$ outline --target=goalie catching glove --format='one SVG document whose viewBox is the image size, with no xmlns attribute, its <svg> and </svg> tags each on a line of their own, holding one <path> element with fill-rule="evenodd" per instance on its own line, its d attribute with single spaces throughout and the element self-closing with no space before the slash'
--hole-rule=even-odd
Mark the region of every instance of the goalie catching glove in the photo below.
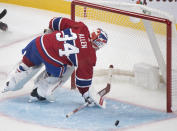
<svg viewBox="0 0 177 131">
<path fill-rule="evenodd" d="M 87 92 L 83 94 L 83 98 L 86 100 L 84 101 L 90 105 L 87 106 L 92 106 L 96 105 L 102 108 L 106 108 L 106 103 L 103 98 L 103 96 L 99 95 L 93 88 L 89 88 L 89 92 L 88 90 Z"/>
</svg>

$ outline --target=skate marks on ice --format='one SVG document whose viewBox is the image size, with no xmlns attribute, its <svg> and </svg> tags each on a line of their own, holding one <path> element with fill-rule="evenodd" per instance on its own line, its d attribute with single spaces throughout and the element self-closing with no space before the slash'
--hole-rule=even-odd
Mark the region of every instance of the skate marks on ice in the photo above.
<svg viewBox="0 0 177 131">
<path fill-rule="evenodd" d="M 44 102 L 40 102 L 28 103 L 28 95 L 19 96 L 3 100 L 0 103 L 0 114 L 2 114 L 14 118 L 18 120 L 41 125 L 51 127 L 66 129 L 90 130 L 101 130 L 99 131 L 109 130 L 128 128 L 145 124 L 151 123 L 157 121 L 164 120 L 176 117 L 176 115 L 171 113 L 167 113 L 141 107 L 125 103 L 110 99 L 106 99 L 107 103 L 107 108 L 103 109 L 96 107 L 87 107 L 81 110 L 69 118 L 66 118 L 66 113 L 70 112 L 79 106 L 83 104 L 83 100 L 80 95 L 77 91 L 69 90 L 65 88 L 61 88 L 55 93 L 56 99 L 55 103 Z M 114 125 L 116 120 L 120 121 L 118 126 Z"/>
<path fill-rule="evenodd" d="M 34 34 L 29 34 L 22 32 L 14 32 L 10 30 L 9 30 L 5 32 L 1 32 L 0 30 L 0 40 L 1 38 L 0 49 L 2 49 L 16 44 L 20 44 L 19 43 L 24 41 L 27 40 L 31 41 L 32 39 L 40 35 L 42 35 L 42 34 L 41 32 Z"/>
</svg>

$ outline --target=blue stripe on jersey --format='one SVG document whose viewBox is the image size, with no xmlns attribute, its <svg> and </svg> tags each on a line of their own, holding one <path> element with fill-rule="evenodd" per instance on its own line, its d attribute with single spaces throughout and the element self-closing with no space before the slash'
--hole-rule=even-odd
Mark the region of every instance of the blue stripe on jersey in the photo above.
<svg viewBox="0 0 177 131">
<path fill-rule="evenodd" d="M 79 65 L 78 64 L 77 58 L 77 54 L 70 54 L 69 57 L 67 57 L 73 64 L 75 66 Z M 68 28 L 64 30 L 63 31 L 64 35 L 67 35 L 71 37 L 72 35 L 72 30 Z M 77 46 L 75 44 L 75 40 L 67 40 L 66 43 L 68 43 L 74 46 Z"/>
<path fill-rule="evenodd" d="M 77 86 L 82 88 L 86 87 L 90 87 L 92 83 L 92 79 L 81 79 L 77 77 L 76 78 L 76 84 Z"/>
<path fill-rule="evenodd" d="M 63 77 L 61 76 L 66 72 L 67 66 L 67 65 L 62 66 L 64 67 L 60 67 L 61 71 L 60 69 L 59 77 Z"/>
<path fill-rule="evenodd" d="M 52 22 L 52 26 L 53 30 L 57 30 L 60 31 L 60 25 L 62 18 L 63 17 L 56 17 L 58 18 L 54 18 L 54 20 Z"/>
<path fill-rule="evenodd" d="M 40 40 L 40 44 L 41 46 L 43 51 L 48 58 L 57 63 L 61 65 L 64 65 L 62 62 L 56 59 L 51 56 L 50 55 L 45 48 L 44 44 L 43 43 L 43 37 L 45 36 L 41 36 Z"/>
<path fill-rule="evenodd" d="M 51 64 L 50 64 L 46 62 L 44 62 L 44 63 L 46 67 L 45 67 L 47 72 L 49 73 L 54 77 L 62 77 L 63 73 L 64 75 L 64 71 L 66 68 L 66 66 L 60 67 L 56 67 Z"/>
</svg>

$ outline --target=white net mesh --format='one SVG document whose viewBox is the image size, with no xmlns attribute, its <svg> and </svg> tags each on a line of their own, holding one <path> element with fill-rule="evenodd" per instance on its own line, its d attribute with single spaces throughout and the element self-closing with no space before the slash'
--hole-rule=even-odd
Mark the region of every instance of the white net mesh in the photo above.
<svg viewBox="0 0 177 131">
<path fill-rule="evenodd" d="M 97 53 L 99 57 L 96 68 L 106 69 L 110 63 L 116 66 L 123 71 L 116 71 L 121 74 L 125 73 L 134 76 L 133 69 L 134 65 L 138 63 L 145 63 L 153 66 L 159 68 L 159 74 L 161 77 L 161 81 L 163 84 L 166 80 L 166 68 L 167 60 L 166 62 L 167 54 L 167 30 L 166 24 L 161 23 L 157 22 L 148 21 L 144 22 L 148 24 L 148 28 L 152 28 L 152 32 L 148 29 L 145 28 L 143 19 L 136 18 L 123 15 L 106 11 L 80 6 L 76 6 L 75 15 L 76 13 L 76 21 L 80 20 L 87 24 L 91 31 L 98 27 L 102 28 L 107 31 L 109 37 L 108 44 L 111 44 Z M 176 40 L 177 36 L 175 24 L 176 22 L 175 18 L 171 15 L 167 13 L 141 5 L 124 3 L 112 2 L 105 0 L 84 0 L 84 1 L 109 7 L 138 13 L 145 14 L 153 16 L 167 19 L 172 21 L 172 53 L 171 51 L 172 57 L 172 90 L 171 94 L 172 102 L 172 107 L 173 111 L 177 111 L 177 72 L 176 74 L 177 68 L 177 42 Z M 149 35 L 154 33 L 154 39 Z M 111 54 L 106 53 L 104 52 L 111 52 Z M 150 34 L 147 33 L 147 29 Z"/>
</svg>

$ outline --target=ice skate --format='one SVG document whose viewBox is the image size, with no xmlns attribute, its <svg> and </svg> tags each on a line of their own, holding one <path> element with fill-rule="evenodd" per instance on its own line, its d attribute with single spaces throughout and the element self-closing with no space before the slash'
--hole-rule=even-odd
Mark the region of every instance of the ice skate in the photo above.
<svg viewBox="0 0 177 131">
<path fill-rule="evenodd" d="M 39 95 L 37 91 L 37 88 L 35 88 L 35 90 L 34 88 L 30 94 L 30 96 L 28 102 L 31 102 L 29 103 L 37 101 L 42 101 L 46 100 L 46 98 Z"/>
</svg>

